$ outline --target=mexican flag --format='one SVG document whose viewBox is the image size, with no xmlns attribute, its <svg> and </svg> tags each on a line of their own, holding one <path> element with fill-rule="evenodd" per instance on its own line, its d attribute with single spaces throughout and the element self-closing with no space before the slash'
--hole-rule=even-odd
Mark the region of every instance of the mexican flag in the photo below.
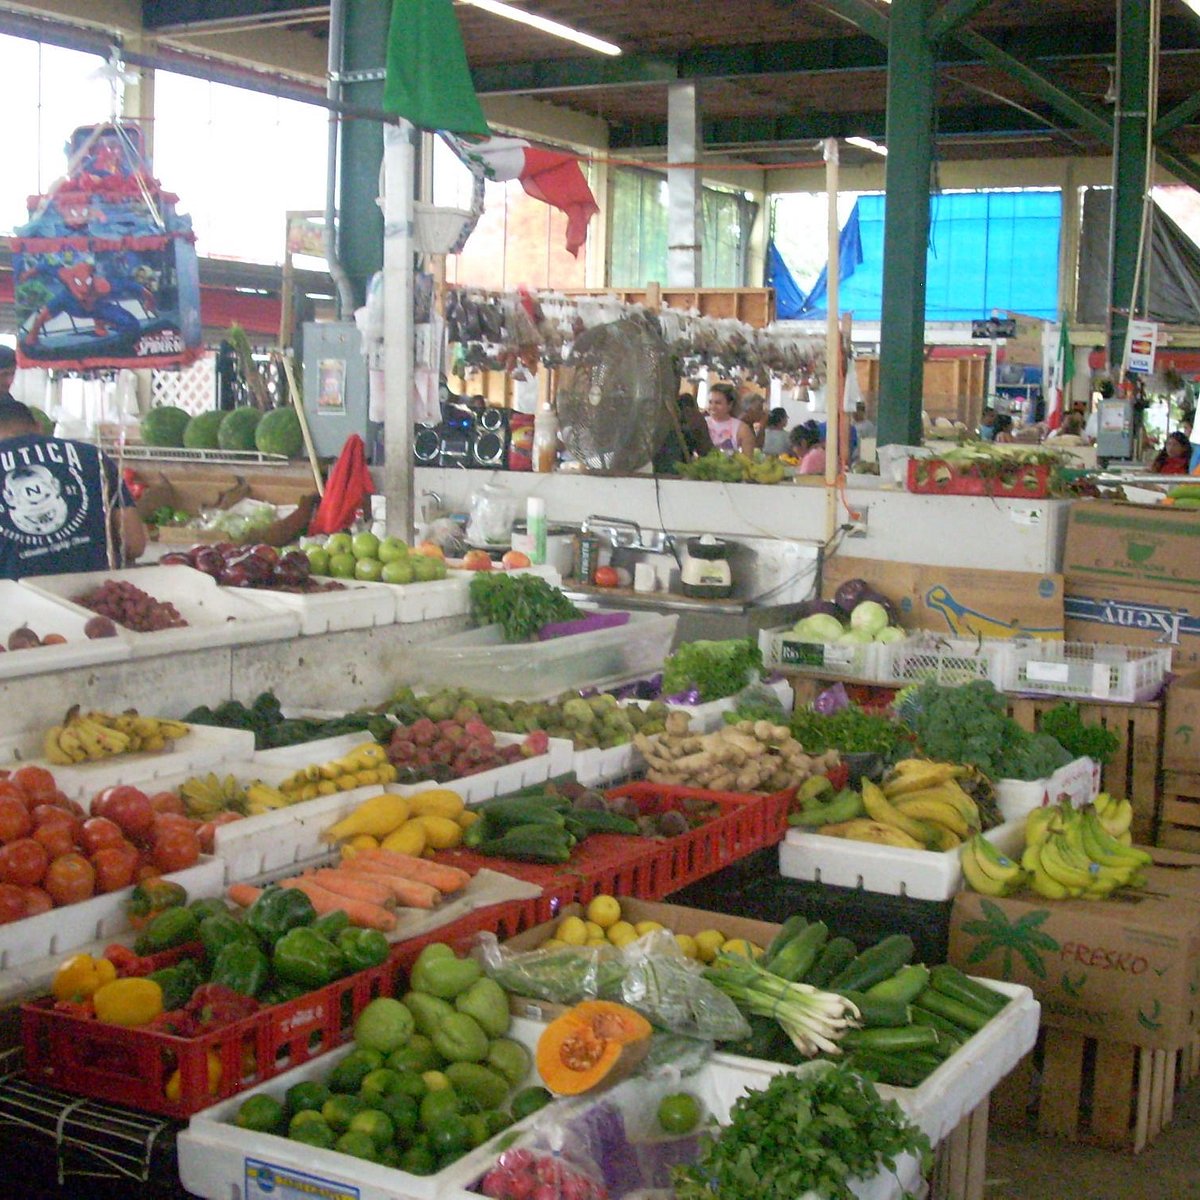
<svg viewBox="0 0 1200 1200">
<path fill-rule="evenodd" d="M 1047 425 L 1050 430 L 1057 430 L 1062 422 L 1065 414 L 1070 382 L 1074 375 L 1074 354 L 1070 342 L 1067 318 L 1064 311 L 1060 324 L 1058 343 L 1054 368 L 1054 386 L 1048 403 L 1046 417 Z"/>
</svg>

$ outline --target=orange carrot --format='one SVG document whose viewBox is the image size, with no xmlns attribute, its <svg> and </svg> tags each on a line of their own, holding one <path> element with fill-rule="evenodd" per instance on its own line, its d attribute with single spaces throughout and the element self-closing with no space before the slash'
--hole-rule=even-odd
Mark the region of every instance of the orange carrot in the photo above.
<svg viewBox="0 0 1200 1200">
<path fill-rule="evenodd" d="M 470 882 L 471 875 L 462 869 L 409 855 L 381 849 L 365 849 L 355 852 L 354 862 L 362 861 L 382 863 L 398 874 L 430 885 L 445 893 L 461 890 Z"/>
<path fill-rule="evenodd" d="M 247 908 L 256 901 L 261 893 L 260 889 L 244 883 L 236 883 L 227 888 L 227 896 L 234 903 Z"/>
<path fill-rule="evenodd" d="M 442 895 L 435 887 L 393 873 L 381 864 L 365 863 L 358 864 L 355 859 L 339 868 L 339 872 L 346 873 L 357 879 L 375 881 L 387 888 L 390 896 L 401 905 L 428 909 L 440 902 Z"/>
<path fill-rule="evenodd" d="M 319 916 L 330 912 L 340 910 L 346 913 L 351 923 L 359 927 L 372 928 L 387 932 L 395 928 L 397 917 L 378 906 L 361 900 L 355 900 L 333 893 L 316 883 L 311 878 L 297 877 L 278 881 L 280 887 L 295 888 L 307 895 Z"/>
<path fill-rule="evenodd" d="M 316 883 L 337 895 L 364 901 L 388 909 L 394 905 L 395 899 L 391 889 L 383 884 L 372 880 L 334 869 L 320 869 L 311 876 Z"/>
</svg>

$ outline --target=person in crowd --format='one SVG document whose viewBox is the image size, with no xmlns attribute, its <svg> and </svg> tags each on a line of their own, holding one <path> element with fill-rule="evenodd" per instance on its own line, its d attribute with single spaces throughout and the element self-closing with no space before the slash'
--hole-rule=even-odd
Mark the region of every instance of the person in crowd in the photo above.
<svg viewBox="0 0 1200 1200">
<path fill-rule="evenodd" d="M 768 416 L 767 399 L 760 393 L 751 390 L 743 393 L 738 402 L 738 411 L 743 422 L 749 426 L 753 435 L 756 448 L 762 448 Z"/>
<path fill-rule="evenodd" d="M 1171 475 L 1188 475 L 1192 452 L 1192 446 L 1188 438 L 1183 432 L 1176 430 L 1167 435 L 1164 444 L 1153 461 L 1151 469 L 1154 474 Z"/>
<path fill-rule="evenodd" d="M 15 352 L 9 347 L 0 345 L 0 401 L 6 400 L 12 401 L 11 389 L 15 378 L 17 368 Z"/>
<path fill-rule="evenodd" d="M 771 456 L 777 456 L 788 452 L 790 445 L 790 441 L 787 428 L 787 411 L 782 407 L 772 408 L 768 415 L 764 432 L 762 447 L 764 454 Z"/>
<path fill-rule="evenodd" d="M 655 474 L 669 474 L 674 472 L 677 464 L 702 456 L 714 448 L 704 415 L 699 412 L 694 394 L 684 391 L 677 398 L 679 421 L 679 431 L 672 425 L 652 460 L 652 469 Z M 682 447 L 678 438 L 681 430 L 684 441 Z"/>
<path fill-rule="evenodd" d="M 728 455 L 738 451 L 751 456 L 756 448 L 753 430 L 737 416 L 737 405 L 735 389 L 732 384 L 718 383 L 710 386 L 708 396 L 707 427 L 713 446 Z"/>
<path fill-rule="evenodd" d="M 1012 443 L 1016 441 L 1013 431 L 1013 418 L 1007 414 L 996 414 L 993 423 L 994 434 L 992 440 L 997 443 Z"/>
<path fill-rule="evenodd" d="M 799 460 L 795 471 L 799 475 L 819 475 L 825 472 L 825 448 L 823 436 L 820 426 L 816 422 L 810 421 L 792 428 L 790 435 L 792 454 Z"/>
<path fill-rule="evenodd" d="M 997 415 L 993 408 L 988 407 L 983 410 L 978 431 L 980 439 L 984 441 L 993 441 L 995 436 L 995 424 Z"/>
<path fill-rule="evenodd" d="M 145 549 L 147 534 L 113 462 L 90 444 L 44 435 L 33 413 L 25 405 L 6 397 L 0 399 L 0 579 L 20 579 L 28 576 L 108 569 L 109 533 L 120 565 L 134 561 Z M 111 523 L 106 529 L 105 514 L 111 515 Z"/>
<path fill-rule="evenodd" d="M 873 438 L 877 436 L 877 428 L 874 422 L 868 419 L 864 403 L 858 403 L 855 408 L 852 426 L 860 443 L 864 438 Z"/>
<path fill-rule="evenodd" d="M 1075 410 L 1066 415 L 1060 426 L 1047 435 L 1047 440 L 1067 436 L 1074 436 L 1083 439 L 1085 435 L 1085 419 L 1083 415 Z"/>
</svg>

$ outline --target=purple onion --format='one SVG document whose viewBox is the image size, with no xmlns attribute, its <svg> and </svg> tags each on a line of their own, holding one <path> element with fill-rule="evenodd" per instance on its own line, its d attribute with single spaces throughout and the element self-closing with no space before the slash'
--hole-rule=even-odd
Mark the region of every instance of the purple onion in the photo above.
<svg viewBox="0 0 1200 1200">
<path fill-rule="evenodd" d="M 812 706 L 815 711 L 823 715 L 829 715 L 837 712 L 849 706 L 850 700 L 844 686 L 840 683 L 836 683 L 818 695 Z"/>
<path fill-rule="evenodd" d="M 669 704 L 691 706 L 698 705 L 701 701 L 700 689 L 695 685 L 691 685 L 688 689 L 662 698 Z"/>
</svg>

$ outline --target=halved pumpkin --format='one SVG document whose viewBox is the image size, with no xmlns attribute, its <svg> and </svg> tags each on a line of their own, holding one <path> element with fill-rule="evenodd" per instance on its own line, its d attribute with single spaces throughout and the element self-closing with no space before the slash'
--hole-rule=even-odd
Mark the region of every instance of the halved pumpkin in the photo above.
<svg viewBox="0 0 1200 1200">
<path fill-rule="evenodd" d="M 648 1051 L 652 1027 L 640 1014 L 623 1005 L 606 1001 L 585 1001 L 575 1006 L 548 1025 L 538 1041 L 536 1060 L 538 1071 L 548 1090 L 560 1095 L 578 1095 L 617 1082 L 632 1072 Z"/>
</svg>

